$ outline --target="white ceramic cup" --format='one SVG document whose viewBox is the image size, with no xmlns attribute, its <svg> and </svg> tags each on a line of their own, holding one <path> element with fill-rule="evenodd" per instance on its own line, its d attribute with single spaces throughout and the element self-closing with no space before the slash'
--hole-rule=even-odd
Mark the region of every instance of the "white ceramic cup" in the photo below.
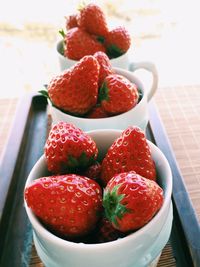
<svg viewBox="0 0 200 267">
<path fill-rule="evenodd" d="M 122 75 L 128 79 L 132 82 L 136 84 L 141 91 L 143 96 L 139 103 L 132 109 L 124 113 L 115 116 L 104 118 L 99 118 L 95 119 L 91 118 L 84 118 L 71 115 L 63 112 L 57 108 L 53 106 L 49 100 L 49 111 L 51 115 L 53 124 L 60 122 L 58 121 L 63 121 L 71 123 L 85 131 L 97 129 L 124 129 L 131 125 L 136 125 L 145 131 L 148 121 L 148 103 L 151 99 L 155 93 L 157 88 L 157 81 L 153 79 L 152 86 L 149 88 L 145 87 L 139 79 L 130 71 L 118 68 L 113 68 L 117 74 Z"/>
<path fill-rule="evenodd" d="M 133 62 L 130 59 L 129 52 L 126 53 L 116 58 L 114 58 L 110 60 L 112 67 L 117 68 L 128 70 L 132 71 L 133 72 L 137 70 L 142 69 L 151 73 L 152 77 L 151 96 L 152 96 L 157 88 L 158 84 L 158 75 L 156 67 L 154 63 L 149 61 L 145 61 Z M 63 50 L 63 41 L 60 41 L 56 43 L 56 49 L 58 58 L 58 62 L 60 67 L 61 72 L 62 71 L 71 67 L 77 63 L 77 61 L 76 60 L 72 60 L 65 57 L 63 55 L 61 51 Z"/>
<path fill-rule="evenodd" d="M 160 255 L 170 236 L 172 224 L 172 205 L 171 201 L 172 187 L 172 174 L 168 162 L 162 152 L 153 144 L 149 142 L 153 158 L 155 162 L 158 178 L 158 182 L 164 191 L 164 202 L 161 208 L 151 221 L 143 227 L 135 232 L 123 238 L 110 242 L 98 244 L 92 244 L 76 243 L 64 240 L 54 235 L 46 229 L 43 226 L 32 212 L 25 202 L 25 208 L 33 228 L 33 234 L 35 246 L 38 254 L 46 267 L 102 267 L 106 266 L 113 267 L 156 267 Z M 88 132 L 97 144 L 102 157 L 116 138 L 121 134 L 121 130 L 110 130 L 107 129 Z M 29 175 L 25 187 L 33 181 L 33 180 L 46 175 L 47 169 L 44 156 L 42 156 L 35 165 Z"/>
<path fill-rule="evenodd" d="M 58 62 L 61 70 L 64 70 L 71 67 L 78 62 L 75 60 L 70 59 L 65 57 L 62 53 L 63 47 L 63 41 L 60 41 L 56 43 L 56 49 L 58 57 Z M 130 63 L 130 58 L 128 54 L 129 53 L 126 53 L 116 58 L 111 59 L 110 61 L 113 67 L 119 67 L 125 69 L 129 69 Z"/>
<path fill-rule="evenodd" d="M 144 69 L 147 71 L 151 72 L 151 73 L 153 77 L 154 83 L 158 82 L 158 77 L 156 68 L 154 63 L 150 62 L 151 61 L 132 62 L 130 59 L 130 57 L 129 52 L 126 53 L 116 58 L 110 59 L 111 65 L 118 68 L 134 71 L 138 69 Z M 62 52 L 63 50 L 63 40 L 61 40 L 56 43 L 56 50 L 58 58 L 58 61 L 60 68 L 61 71 L 67 69 L 71 67 L 75 64 L 77 63 L 77 61 L 65 57 Z"/>
</svg>

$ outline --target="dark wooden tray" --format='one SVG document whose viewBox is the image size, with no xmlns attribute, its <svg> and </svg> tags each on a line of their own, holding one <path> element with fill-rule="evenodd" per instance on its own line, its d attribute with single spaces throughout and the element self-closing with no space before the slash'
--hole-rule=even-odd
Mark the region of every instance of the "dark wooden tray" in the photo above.
<svg viewBox="0 0 200 267">
<path fill-rule="evenodd" d="M 1 158 L 0 177 L 0 266 L 5 267 L 12 267 L 29 266 L 32 254 L 32 235 L 31 226 L 26 215 L 23 203 L 23 192 L 26 179 L 31 169 L 38 159 L 43 153 L 43 147 L 46 139 L 49 120 L 48 120 L 46 99 L 42 96 L 38 95 L 27 95 L 19 103 L 5 152 Z M 153 102 L 152 101 L 149 105 L 150 120 L 147 129 L 147 137 L 161 149 L 169 161 L 173 175 L 173 194 L 172 198 L 174 207 L 174 217 L 172 231 L 169 243 L 172 249 L 173 257 L 178 267 L 200 267 L 200 231 L 198 221 L 187 192 L 180 172 L 177 166 L 176 161 L 159 115 Z"/>
</svg>

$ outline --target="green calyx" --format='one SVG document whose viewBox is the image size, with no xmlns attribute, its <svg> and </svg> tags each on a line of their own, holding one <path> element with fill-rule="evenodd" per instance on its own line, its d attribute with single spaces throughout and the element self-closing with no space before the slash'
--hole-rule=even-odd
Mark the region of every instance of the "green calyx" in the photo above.
<svg viewBox="0 0 200 267">
<path fill-rule="evenodd" d="M 49 96 L 47 88 L 47 86 L 45 83 L 44 88 L 44 89 L 38 91 L 38 92 L 48 99 L 50 99 Z"/>
<path fill-rule="evenodd" d="M 99 103 L 104 100 L 109 101 L 109 90 L 106 84 L 106 82 L 104 82 L 99 90 L 98 101 Z"/>
<path fill-rule="evenodd" d="M 98 36 L 97 38 L 98 39 L 96 40 L 102 44 L 106 43 L 105 42 L 105 38 L 102 36 Z"/>
<path fill-rule="evenodd" d="M 107 49 L 106 54 L 107 52 L 107 54 L 110 59 L 119 57 L 120 56 L 124 54 L 124 52 L 116 46 L 114 45 L 110 45 Z"/>
<path fill-rule="evenodd" d="M 62 28 L 61 30 L 59 30 L 60 35 L 62 36 L 63 40 L 59 49 L 60 54 L 64 56 L 65 46 L 66 38 L 65 40 L 66 34 Z"/>
<path fill-rule="evenodd" d="M 90 157 L 87 157 L 86 153 L 84 152 L 82 152 L 80 156 L 80 157 L 77 158 L 70 155 L 68 157 L 68 164 L 67 162 L 68 171 L 73 171 L 78 172 L 84 170 L 88 167 L 96 162 L 94 158 L 94 156 Z"/>
<path fill-rule="evenodd" d="M 44 97 L 49 98 L 48 92 L 45 90 L 41 90 L 37 92 L 41 93 Z"/>
<path fill-rule="evenodd" d="M 118 223 L 117 219 L 122 219 L 124 214 L 128 212 L 128 208 L 127 210 L 126 206 L 122 205 L 121 202 L 125 195 L 123 194 L 118 194 L 118 190 L 121 185 L 121 184 L 114 186 L 114 188 L 110 191 L 106 189 L 104 191 L 103 201 L 103 205 L 105 210 L 105 214 L 109 221 L 113 223 L 114 223 L 117 227 Z"/>
<path fill-rule="evenodd" d="M 60 35 L 64 38 L 62 39 L 65 39 L 66 34 L 62 28 L 61 30 L 59 30 Z"/>
</svg>

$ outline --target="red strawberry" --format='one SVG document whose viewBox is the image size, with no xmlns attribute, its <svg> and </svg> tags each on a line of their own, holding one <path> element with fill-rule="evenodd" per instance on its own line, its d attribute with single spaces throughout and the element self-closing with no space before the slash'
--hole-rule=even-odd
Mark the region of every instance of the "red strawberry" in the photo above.
<svg viewBox="0 0 200 267">
<path fill-rule="evenodd" d="M 122 113 L 127 111 L 133 108 L 138 102 L 139 96 L 138 92 L 137 87 L 134 83 L 131 83 L 128 79 L 121 75 L 115 74 L 111 74 L 105 78 L 104 82 L 99 92 L 99 98 L 101 102 L 101 104 L 104 110 L 109 114 L 114 115 Z"/>
<path fill-rule="evenodd" d="M 85 176 L 94 180 L 98 180 L 100 178 L 101 168 L 101 164 L 98 162 L 95 163 L 87 168 L 88 169 L 84 172 L 84 176 Z"/>
<path fill-rule="evenodd" d="M 123 236 L 122 233 L 115 228 L 114 228 L 112 224 L 107 218 L 103 217 L 99 223 L 98 227 L 97 228 L 96 235 L 97 243 L 101 243 L 108 242 L 116 240 L 121 237 Z"/>
<path fill-rule="evenodd" d="M 117 138 L 108 150 L 107 153 L 102 162 L 101 178 L 104 184 L 105 184 L 115 175 L 123 172 L 134 171 L 144 177 L 152 180 L 156 180 L 156 173 L 155 164 L 152 157 L 150 148 L 144 133 L 141 129 L 135 126 L 131 126 L 124 130 L 119 138 Z"/>
<path fill-rule="evenodd" d="M 130 35 L 127 30 L 123 27 L 120 26 L 110 31 L 109 32 L 106 37 L 106 41 L 107 53 L 111 59 L 119 56 L 127 52 L 131 45 L 131 39 Z"/>
<path fill-rule="evenodd" d="M 58 124 L 54 125 L 50 131 L 49 135 L 45 144 L 44 151 L 45 156 L 47 164 L 48 170 L 56 174 L 59 174 L 65 172 L 70 172 L 78 169 L 78 171 L 82 169 L 86 168 L 93 163 L 93 161 L 97 159 L 98 150 L 96 144 L 89 135 L 85 133 L 80 129 L 71 124 L 64 122 L 59 122 Z"/>
<path fill-rule="evenodd" d="M 81 115 L 87 113 L 95 105 L 97 101 L 98 89 L 99 65 L 96 59 L 92 56 L 86 56 L 71 68 L 66 70 L 59 75 L 53 78 L 50 82 L 48 86 L 48 94 L 50 99 L 55 106 L 63 111 L 75 114 L 79 114 Z"/>
<path fill-rule="evenodd" d="M 132 171 L 131 172 L 127 172 L 116 175 L 109 181 L 105 189 L 104 194 L 103 203 L 105 210 L 106 215 L 108 219 L 112 222 L 113 227 L 123 232 L 132 231 L 141 227 L 148 223 L 161 207 L 163 203 L 163 191 L 161 187 L 154 181 L 145 178 Z"/>
<path fill-rule="evenodd" d="M 69 30 L 72 28 L 79 26 L 77 24 L 77 14 L 73 14 L 66 17 L 66 29 Z"/>
<path fill-rule="evenodd" d="M 99 81 L 99 87 L 101 87 L 105 79 L 109 74 L 113 74 L 114 73 L 114 69 L 113 71 L 110 61 L 108 57 L 104 52 L 100 51 L 99 51 L 95 53 L 94 56 L 97 60 L 100 66 Z"/>
<path fill-rule="evenodd" d="M 38 218 L 53 231 L 60 235 L 67 237 L 75 237 L 84 235 L 91 231 L 95 227 L 102 209 L 102 196 L 101 189 L 97 183 L 91 179 L 73 174 L 68 175 L 43 177 L 33 181 L 25 190 L 25 197 L 27 204 Z"/>
<path fill-rule="evenodd" d="M 85 31 L 79 28 L 75 27 L 75 28 L 70 29 L 67 33 L 65 37 L 65 44 L 64 53 L 65 57 L 66 57 L 73 60 L 79 60 L 83 57 L 87 55 L 93 55 L 96 51 L 101 51 L 105 52 L 105 49 L 103 45 L 99 42 L 98 42 L 96 38 Z"/>
<path fill-rule="evenodd" d="M 88 33 L 103 37 L 105 37 L 106 36 L 108 32 L 108 28 L 105 15 L 102 9 L 97 5 L 93 3 L 90 3 L 81 9 L 77 19 L 78 23 L 78 26 L 88 32 Z"/>
<path fill-rule="evenodd" d="M 87 118 L 94 118 L 92 119 L 97 118 L 104 118 L 108 117 L 108 115 L 102 107 L 103 106 L 96 106 L 87 114 Z"/>
</svg>

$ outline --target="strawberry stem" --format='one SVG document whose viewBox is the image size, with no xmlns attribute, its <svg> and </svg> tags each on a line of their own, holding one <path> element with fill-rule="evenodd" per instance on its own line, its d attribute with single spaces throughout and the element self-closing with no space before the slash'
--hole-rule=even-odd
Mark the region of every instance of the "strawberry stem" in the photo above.
<svg viewBox="0 0 200 267">
<path fill-rule="evenodd" d="M 42 90 L 38 91 L 38 92 L 48 99 L 50 99 L 48 93 L 48 91 L 46 90 Z"/>
<path fill-rule="evenodd" d="M 101 42 L 99 43 L 104 44 L 105 40 L 106 39 L 102 36 L 97 36 L 97 38 L 96 38 L 98 42 Z"/>
<path fill-rule="evenodd" d="M 85 152 L 81 152 L 83 153 L 78 158 L 74 157 L 71 155 L 69 155 L 68 160 L 68 168 L 71 170 L 69 171 L 83 170 L 90 166 L 91 165 L 95 163 L 94 156 L 88 157 L 87 156 Z"/>
<path fill-rule="evenodd" d="M 109 90 L 107 86 L 106 87 L 106 82 L 104 82 L 99 90 L 99 92 L 98 101 L 100 102 L 104 100 L 109 101 Z"/>
<path fill-rule="evenodd" d="M 59 29 L 59 32 L 63 38 L 63 40 L 66 36 L 66 34 L 62 28 L 60 31 Z"/>
<path fill-rule="evenodd" d="M 111 222 L 117 226 L 118 224 L 117 218 L 118 219 L 122 219 L 123 215 L 129 210 L 125 207 L 127 206 L 122 205 L 121 202 L 125 195 L 123 194 L 118 194 L 118 190 L 121 185 L 121 184 L 114 186 L 114 188 L 110 191 L 105 189 L 104 192 L 103 200 L 103 204 L 105 211 L 105 215 L 108 219 Z"/>
</svg>

